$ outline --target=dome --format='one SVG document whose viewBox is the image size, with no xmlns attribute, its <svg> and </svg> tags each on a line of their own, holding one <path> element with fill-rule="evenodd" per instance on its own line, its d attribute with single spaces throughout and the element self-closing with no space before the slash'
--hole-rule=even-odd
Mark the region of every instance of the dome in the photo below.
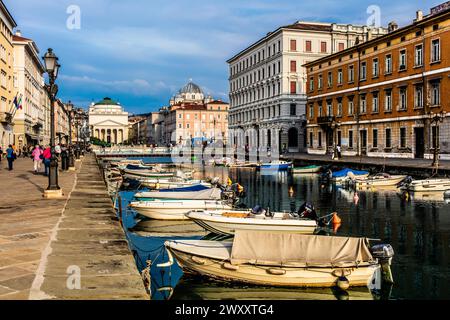
<svg viewBox="0 0 450 320">
<path fill-rule="evenodd" d="M 191 81 L 183 87 L 179 92 L 181 94 L 191 94 L 189 93 L 198 94 L 203 94 L 203 92 L 201 88 L 197 85 Z"/>
<path fill-rule="evenodd" d="M 105 97 L 103 100 L 95 104 L 96 105 L 102 105 L 115 106 L 119 106 L 121 105 L 117 102 L 108 97 Z"/>
</svg>

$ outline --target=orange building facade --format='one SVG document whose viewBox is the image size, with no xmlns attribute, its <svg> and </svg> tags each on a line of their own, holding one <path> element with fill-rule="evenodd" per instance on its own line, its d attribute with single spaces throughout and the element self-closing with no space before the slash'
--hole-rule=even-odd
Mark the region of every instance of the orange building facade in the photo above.
<svg viewBox="0 0 450 320">
<path fill-rule="evenodd" d="M 307 81 L 307 142 L 309 154 L 331 154 L 337 146 L 341 146 L 342 154 L 350 156 L 366 155 L 372 157 L 401 158 L 432 158 L 437 149 L 441 159 L 450 159 L 450 1 L 432 9 L 430 15 L 424 16 L 419 10 L 413 23 L 400 29 L 392 22 L 388 34 L 304 65 L 308 70 Z"/>
</svg>

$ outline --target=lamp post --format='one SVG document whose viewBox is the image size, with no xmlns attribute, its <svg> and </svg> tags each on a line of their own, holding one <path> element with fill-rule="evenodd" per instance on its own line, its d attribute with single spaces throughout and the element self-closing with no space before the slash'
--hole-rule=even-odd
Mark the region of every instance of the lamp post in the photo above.
<svg viewBox="0 0 450 320">
<path fill-rule="evenodd" d="M 67 104 L 67 108 L 69 127 L 69 135 L 68 148 L 69 166 L 69 170 L 73 171 L 75 168 L 74 154 L 72 136 L 72 125 L 73 117 L 72 117 L 74 109 L 74 105 L 73 105 L 70 100 Z"/>
<path fill-rule="evenodd" d="M 58 184 L 58 161 L 56 157 L 55 146 L 55 106 L 56 96 L 58 92 L 58 87 L 55 83 L 56 79 L 57 79 L 60 66 L 58 62 L 58 58 L 50 47 L 47 52 L 43 58 L 46 72 L 49 78 L 49 84 L 44 86 L 48 93 L 51 105 L 51 121 L 50 132 L 51 158 L 49 174 L 49 184 L 47 189 L 44 193 L 44 197 L 49 198 L 58 197 L 62 197 L 62 190 Z"/>
<path fill-rule="evenodd" d="M 432 111 L 430 114 L 430 128 L 433 128 L 433 124 L 434 124 L 435 132 L 434 137 L 432 134 L 433 142 L 433 160 L 432 167 L 436 168 L 437 170 L 439 167 L 439 154 L 440 150 L 439 141 L 439 123 L 442 123 L 445 117 L 445 114 L 442 110 L 440 113 L 434 114 Z"/>
</svg>

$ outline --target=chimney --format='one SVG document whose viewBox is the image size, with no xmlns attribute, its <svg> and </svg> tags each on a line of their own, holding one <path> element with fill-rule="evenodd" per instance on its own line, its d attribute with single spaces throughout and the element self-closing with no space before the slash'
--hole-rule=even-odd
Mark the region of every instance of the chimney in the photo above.
<svg viewBox="0 0 450 320">
<path fill-rule="evenodd" d="M 398 29 L 398 25 L 395 21 L 391 21 L 388 25 L 388 31 L 389 33 L 394 31 Z"/>
<path fill-rule="evenodd" d="M 423 18 L 423 12 L 421 10 L 417 10 L 419 11 L 416 11 L 416 17 L 415 22 L 421 21 Z"/>
</svg>

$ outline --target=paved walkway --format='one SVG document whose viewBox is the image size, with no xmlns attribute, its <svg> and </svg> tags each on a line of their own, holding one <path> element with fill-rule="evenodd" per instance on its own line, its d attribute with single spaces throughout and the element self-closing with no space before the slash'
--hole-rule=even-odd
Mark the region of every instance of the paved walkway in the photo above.
<svg viewBox="0 0 450 320">
<path fill-rule="evenodd" d="M 26 171 L 32 161 L 19 159 L 16 163 L 16 171 L 11 173 L 0 169 L 0 258 L 0 299 L 149 299 L 120 225 L 116 218 L 112 205 L 93 155 L 89 155 L 77 167 L 77 173 L 61 173 L 60 184 L 68 197 L 60 200 L 42 200 L 43 186 L 46 186 L 46 179 Z"/>
</svg>

